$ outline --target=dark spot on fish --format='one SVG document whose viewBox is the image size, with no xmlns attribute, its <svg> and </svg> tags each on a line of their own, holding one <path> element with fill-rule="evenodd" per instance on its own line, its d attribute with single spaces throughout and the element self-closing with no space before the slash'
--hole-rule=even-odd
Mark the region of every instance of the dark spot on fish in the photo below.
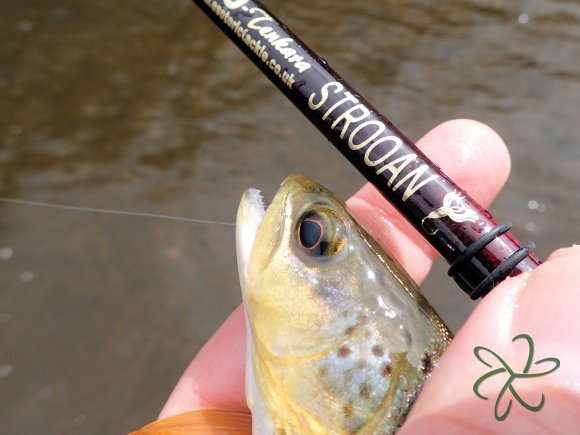
<svg viewBox="0 0 580 435">
<path fill-rule="evenodd" d="M 365 369 L 367 366 L 367 362 L 364 360 L 360 360 L 357 365 L 358 368 L 361 369 Z"/>
<path fill-rule="evenodd" d="M 384 355 L 384 350 L 382 346 L 380 345 L 374 345 L 371 350 L 372 352 L 375 356 L 380 357 Z"/>
<path fill-rule="evenodd" d="M 430 356 L 427 354 L 425 354 L 422 359 L 423 367 L 423 373 L 427 373 L 431 371 L 433 367 L 432 366 L 432 362 Z"/>
<path fill-rule="evenodd" d="M 351 326 L 344 330 L 345 335 L 351 335 L 354 331 L 355 327 L 353 326 Z"/>
<path fill-rule="evenodd" d="M 362 398 L 368 398 L 370 394 L 370 389 L 367 383 L 364 383 L 360 386 L 359 391 L 359 396 Z"/>
<path fill-rule="evenodd" d="M 354 409 L 352 403 L 348 403 L 343 406 L 343 413 L 346 419 L 352 416 Z"/>
<path fill-rule="evenodd" d="M 339 357 L 344 358 L 350 354 L 351 352 L 350 348 L 348 346 L 344 345 L 338 349 L 337 354 Z"/>
<path fill-rule="evenodd" d="M 390 365 L 386 364 L 383 368 L 382 372 L 382 376 L 385 377 L 386 377 L 390 376 L 391 372 L 391 368 Z"/>
</svg>

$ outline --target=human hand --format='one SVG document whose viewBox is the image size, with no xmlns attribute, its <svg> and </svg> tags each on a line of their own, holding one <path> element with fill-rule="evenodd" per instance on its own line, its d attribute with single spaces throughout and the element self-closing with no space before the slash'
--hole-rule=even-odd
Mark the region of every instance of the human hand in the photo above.
<svg viewBox="0 0 580 435">
<path fill-rule="evenodd" d="M 580 359 L 580 333 L 574 325 L 580 293 L 574 289 L 580 279 L 580 247 L 561 250 L 553 254 L 546 263 L 531 273 L 508 279 L 496 288 L 482 301 L 454 339 L 422 391 L 400 433 L 445 433 L 488 432 L 517 433 L 532 431 L 572 433 L 580 422 L 580 416 L 574 413 L 580 406 L 580 372 L 576 368 Z M 242 307 L 238 307 L 202 349 L 183 374 L 162 411 L 160 419 L 192 409 L 211 408 L 246 409 L 244 385 L 245 361 L 245 325 Z M 474 121 L 459 120 L 440 125 L 418 142 L 418 146 L 458 184 L 483 206 L 489 205 L 507 179 L 510 166 L 509 155 L 501 139 L 490 129 Z M 494 420 L 493 400 L 484 401 L 474 395 L 473 385 L 488 369 L 475 358 L 473 351 L 476 346 L 484 346 L 523 366 L 528 350 L 512 343 L 512 337 L 522 333 L 530 334 L 534 341 L 538 359 L 555 356 L 561 360 L 561 368 L 549 376 L 522 384 L 517 392 L 532 403 L 537 403 L 542 393 L 546 395 L 546 404 L 540 412 L 533 413 L 516 404 L 504 422 Z M 374 188 L 367 184 L 347 202 L 351 213 L 403 266 L 417 283 L 422 283 L 437 253 Z M 489 397 L 496 397 L 503 385 L 490 378 L 482 390 Z"/>
</svg>

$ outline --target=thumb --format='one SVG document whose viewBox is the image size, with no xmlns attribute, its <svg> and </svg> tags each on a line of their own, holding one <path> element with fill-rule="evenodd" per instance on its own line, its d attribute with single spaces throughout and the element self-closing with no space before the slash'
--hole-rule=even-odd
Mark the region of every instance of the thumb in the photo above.
<svg viewBox="0 0 580 435">
<path fill-rule="evenodd" d="M 580 372 L 580 329 L 578 325 L 580 298 L 580 246 L 556 251 L 547 262 L 532 272 L 507 280 L 497 287 L 481 302 L 454 339 L 424 388 L 400 433 L 405 434 L 428 433 L 507 433 L 574 433 L 580 425 Z M 526 340 L 511 340 L 521 334 L 528 334 L 533 341 L 533 353 L 529 373 L 545 372 L 555 367 L 555 361 L 536 364 L 540 360 L 551 357 L 560 360 L 560 367 L 552 373 L 532 378 L 517 378 L 511 384 L 514 390 L 500 394 L 510 377 L 507 371 L 486 378 L 479 386 L 478 391 L 489 400 L 478 398 L 474 392 L 474 383 L 487 373 L 504 366 L 490 353 L 479 353 L 490 366 L 485 365 L 474 355 L 474 348 L 482 346 L 493 351 L 504 360 L 514 373 L 522 373 L 531 352 Z M 525 403 L 532 406 L 538 405 L 544 395 L 544 406 L 537 412 L 527 410 L 511 392 L 516 392 Z M 497 401 L 500 416 L 512 400 L 510 412 L 503 421 L 496 420 L 494 410 Z"/>
</svg>

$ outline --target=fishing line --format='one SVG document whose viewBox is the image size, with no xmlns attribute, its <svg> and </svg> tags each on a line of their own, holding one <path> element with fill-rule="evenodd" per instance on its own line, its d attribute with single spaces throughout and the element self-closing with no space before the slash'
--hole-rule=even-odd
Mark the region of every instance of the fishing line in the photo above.
<svg viewBox="0 0 580 435">
<path fill-rule="evenodd" d="M 140 212 L 96 208 L 77 206 L 57 204 L 35 201 L 10 198 L 0 197 L 0 202 L 18 205 L 22 205 L 57 209 L 82 212 L 107 214 L 129 216 L 151 218 L 177 221 L 201 224 L 210 224 L 228 226 L 235 226 L 235 223 L 209 220 L 194 219 L 182 217 Z"/>
</svg>

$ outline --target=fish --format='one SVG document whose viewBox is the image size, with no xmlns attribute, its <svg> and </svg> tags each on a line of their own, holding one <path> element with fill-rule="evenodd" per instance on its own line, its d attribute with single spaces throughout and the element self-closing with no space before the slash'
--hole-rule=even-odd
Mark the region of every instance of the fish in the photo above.
<svg viewBox="0 0 580 435">
<path fill-rule="evenodd" d="M 237 215 L 236 234 L 238 265 L 247 326 L 246 397 L 252 414 L 254 434 L 392 434 L 402 425 L 418 393 L 452 338 L 451 332 L 398 262 L 363 229 L 346 209 L 345 203 L 323 186 L 304 176 L 292 175 L 285 179 L 269 206 L 257 189 L 249 189 L 243 194 Z"/>
<path fill-rule="evenodd" d="M 316 182 L 301 175 L 291 175 L 284 180 L 270 205 L 256 188 L 247 189 L 241 198 L 236 221 L 236 247 L 247 333 L 246 396 L 251 415 L 232 411 L 231 417 L 226 410 L 197 410 L 151 424 L 133 435 L 203 433 L 249 434 L 259 435 L 282 434 L 392 434 L 402 425 L 424 383 L 429 377 L 452 338 L 451 332 L 400 264 L 361 227 L 336 195 Z"/>
</svg>

